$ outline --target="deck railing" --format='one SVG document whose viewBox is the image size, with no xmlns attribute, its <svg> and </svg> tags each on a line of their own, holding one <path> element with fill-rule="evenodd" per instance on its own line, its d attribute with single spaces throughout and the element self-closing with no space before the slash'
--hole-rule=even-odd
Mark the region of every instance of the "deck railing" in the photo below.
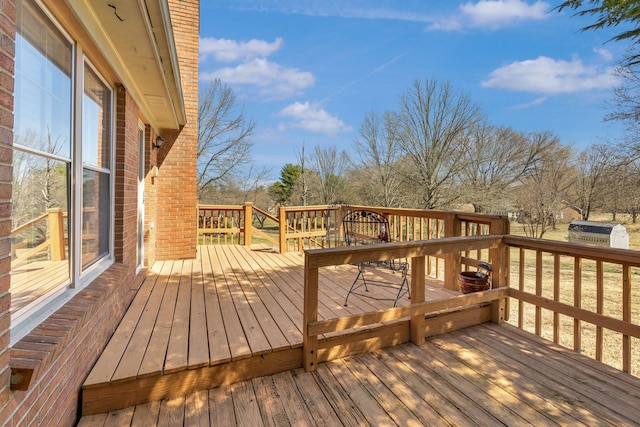
<svg viewBox="0 0 640 427">
<path fill-rule="evenodd" d="M 380 213 L 389 219 L 389 233 L 393 242 L 404 242 L 474 235 L 505 234 L 509 232 L 508 220 L 502 216 L 457 212 L 345 205 L 288 206 L 279 208 L 277 217 L 248 203 L 242 205 L 198 205 L 198 228 L 199 244 L 252 244 L 254 235 L 276 246 L 281 253 L 311 249 L 335 247 L 343 245 L 343 231 L 341 225 L 342 218 L 348 211 L 364 209 Z M 269 219 L 277 230 L 270 234 L 255 226 L 253 219 L 258 216 Z M 427 273 L 440 276 L 441 263 L 427 262 Z M 470 255 L 468 250 L 464 256 Z"/>
<path fill-rule="evenodd" d="M 506 275 L 502 267 L 506 265 L 507 257 L 501 236 L 468 236 L 408 242 L 384 243 L 371 245 L 309 250 L 305 252 L 303 327 L 303 363 L 306 370 L 311 371 L 315 370 L 319 360 L 329 358 L 320 354 L 318 335 L 330 333 L 341 333 L 340 339 L 334 341 L 322 350 L 326 353 L 333 353 L 332 357 L 336 357 L 337 348 L 343 348 L 362 339 L 361 332 L 348 330 L 410 317 L 409 328 L 411 341 L 417 344 L 423 343 L 425 339 L 425 315 L 485 303 L 491 303 L 491 320 L 498 322 L 503 321 L 506 313 L 506 303 L 507 289 L 502 287 Z M 411 302 L 409 307 L 397 307 L 362 314 L 318 321 L 318 295 L 319 277 L 322 268 L 362 262 L 387 260 L 391 257 L 410 259 L 411 265 L 410 287 Z M 449 287 L 453 287 L 459 273 L 464 253 L 468 251 L 482 251 L 487 249 L 491 255 L 490 261 L 494 267 L 493 286 L 492 290 L 435 301 L 426 301 L 425 289 L 426 265 L 427 257 L 445 258 L 454 264 L 446 269 L 445 282 Z"/>
<path fill-rule="evenodd" d="M 305 253 L 304 354 L 306 369 L 313 370 L 318 360 L 318 335 L 345 332 L 345 336 L 333 341 L 336 346 L 343 346 L 351 339 L 349 329 L 410 316 L 411 340 L 419 344 L 423 338 L 425 314 L 491 302 L 492 306 L 491 320 L 507 321 L 520 328 L 631 374 L 640 376 L 640 253 L 631 250 L 615 249 L 507 235 L 497 236 L 471 236 L 365 246 L 310 250 Z M 317 321 L 319 276 L 323 267 L 384 259 L 406 256 L 411 262 L 411 305 L 353 316 Z M 444 287 L 456 289 L 456 279 L 463 265 L 477 265 L 478 253 L 494 266 L 494 290 L 459 296 L 443 300 L 424 302 L 425 260 L 429 257 L 436 257 L 445 261 Z"/>
<path fill-rule="evenodd" d="M 199 233 L 202 243 L 250 243 L 253 234 L 261 234 L 282 252 L 306 250 L 305 285 L 305 347 L 306 367 L 310 369 L 318 335 L 342 330 L 346 328 L 408 316 L 412 318 L 412 332 L 426 312 L 439 308 L 477 304 L 479 300 L 486 301 L 502 300 L 506 293 L 510 302 L 503 318 L 518 327 L 632 374 L 640 375 L 640 252 L 521 237 L 510 235 L 508 222 L 505 217 L 469 213 L 359 206 L 282 207 L 276 217 L 247 204 L 233 207 L 199 207 Z M 407 258 L 411 267 L 411 307 L 398 308 L 352 317 L 317 322 L 318 269 L 325 266 L 346 264 L 367 260 L 388 259 L 391 254 L 393 258 Z M 424 303 L 421 295 L 425 276 L 442 279 L 446 288 L 457 289 L 456 280 L 460 271 L 477 266 L 479 260 L 488 261 L 494 266 L 493 281 L 507 290 L 461 296 L 453 300 Z M 393 243 L 360 247 L 344 247 L 340 220 L 348 210 L 364 209 L 380 213 L 387 217 Z M 253 227 L 253 221 L 247 221 L 255 212 L 278 225 L 277 239 Z"/>
<path fill-rule="evenodd" d="M 640 375 L 640 265 L 640 253 L 635 251 L 521 237 L 509 235 L 504 237 L 502 242 L 510 248 L 511 255 L 509 296 L 515 299 L 511 305 L 511 323 L 525 330 L 637 376 Z"/>
</svg>

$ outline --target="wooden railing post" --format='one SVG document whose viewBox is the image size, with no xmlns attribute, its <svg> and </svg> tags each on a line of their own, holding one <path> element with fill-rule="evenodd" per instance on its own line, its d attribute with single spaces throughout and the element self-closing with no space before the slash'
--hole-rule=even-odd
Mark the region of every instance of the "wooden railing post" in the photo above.
<svg viewBox="0 0 640 427">
<path fill-rule="evenodd" d="M 461 258 L 459 253 L 449 253 L 444 256 L 445 261 L 444 284 L 444 288 L 452 290 L 456 290 L 458 277 L 461 271 Z M 445 238 L 452 237 L 460 237 L 461 233 L 461 221 L 456 213 L 448 213 L 445 219 Z"/>
<path fill-rule="evenodd" d="M 288 224 L 287 219 L 287 215 L 285 207 L 280 206 L 279 211 L 279 251 L 282 255 L 287 252 L 287 243 L 286 236 Z"/>
<path fill-rule="evenodd" d="M 318 320 L 318 267 L 309 268 L 308 255 L 305 252 L 304 287 L 303 330 L 303 367 L 308 372 L 317 370 L 318 350 L 318 335 L 309 335 L 309 324 Z"/>
<path fill-rule="evenodd" d="M 244 207 L 244 246 L 250 246 L 252 242 L 253 226 L 253 210 L 251 202 L 245 202 Z"/>
<path fill-rule="evenodd" d="M 425 256 L 411 257 L 411 270 L 410 291 L 411 303 L 412 305 L 424 302 L 425 300 Z M 413 343 L 417 345 L 425 344 L 425 317 L 424 313 L 411 316 L 410 325 L 410 338 Z"/>
<path fill-rule="evenodd" d="M 508 245 L 502 244 L 497 248 L 489 250 L 489 261 L 493 268 L 492 277 L 492 283 L 494 288 L 503 286 L 507 286 L 508 282 L 509 250 Z M 497 219 L 492 220 L 490 224 L 489 235 L 506 235 L 510 233 L 509 221 L 507 217 L 502 217 Z"/>
<path fill-rule="evenodd" d="M 63 212 L 61 208 L 52 208 L 47 210 L 51 258 L 52 261 L 60 261 L 66 259 Z"/>
</svg>

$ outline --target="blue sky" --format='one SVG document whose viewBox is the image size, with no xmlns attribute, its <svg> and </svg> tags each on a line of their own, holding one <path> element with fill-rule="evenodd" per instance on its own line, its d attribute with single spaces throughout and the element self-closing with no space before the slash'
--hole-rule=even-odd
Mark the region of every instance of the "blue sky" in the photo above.
<svg viewBox="0 0 640 427">
<path fill-rule="evenodd" d="M 253 139 L 253 163 L 272 169 L 272 177 L 277 178 L 284 163 L 296 163 L 303 143 L 308 154 L 316 146 L 333 146 L 350 151 L 366 113 L 397 109 L 399 96 L 416 80 L 434 79 L 450 82 L 454 89 L 464 91 L 486 113 L 491 124 L 526 132 L 551 131 L 560 137 L 562 142 L 580 147 L 615 140 L 621 136 L 622 126 L 602 121 L 612 98 L 612 88 L 618 84 L 612 72 L 625 53 L 625 43 L 607 41 L 621 28 L 583 32 L 579 30 L 594 20 L 590 17 L 577 18 L 571 11 L 551 11 L 559 2 L 511 0 L 453 1 L 449 0 L 353 1 L 269 0 L 207 0 L 201 2 L 200 59 L 200 85 L 208 85 L 212 79 L 219 78 L 232 88 L 245 114 L 258 122 Z"/>
</svg>

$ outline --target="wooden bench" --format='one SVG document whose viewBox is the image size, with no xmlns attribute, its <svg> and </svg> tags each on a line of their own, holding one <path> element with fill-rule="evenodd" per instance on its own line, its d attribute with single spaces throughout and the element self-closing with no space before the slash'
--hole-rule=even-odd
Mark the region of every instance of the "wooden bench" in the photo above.
<svg viewBox="0 0 640 427">
<path fill-rule="evenodd" d="M 408 264 L 403 261 L 391 259 L 386 261 L 358 263 L 358 273 L 345 298 L 344 306 L 347 306 L 349 296 L 353 294 L 372 299 L 393 301 L 395 307 L 399 299 L 409 294 L 409 286 L 407 276 Z M 379 244 L 383 244 L 392 241 L 388 220 L 385 216 L 376 212 L 367 210 L 355 210 L 347 212 L 342 219 L 345 245 L 349 246 Z M 396 281 L 381 280 L 367 277 L 366 272 L 367 268 L 380 268 L 400 273 L 401 277 Z M 378 286 L 395 290 L 393 298 L 378 296 L 374 293 L 369 293 L 369 286 Z"/>
</svg>

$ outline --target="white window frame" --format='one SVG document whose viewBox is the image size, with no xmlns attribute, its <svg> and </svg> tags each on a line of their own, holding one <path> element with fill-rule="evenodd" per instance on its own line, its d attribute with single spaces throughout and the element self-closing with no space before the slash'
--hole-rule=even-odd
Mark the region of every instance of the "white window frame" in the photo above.
<svg viewBox="0 0 640 427">
<path fill-rule="evenodd" d="M 116 164 L 115 159 L 116 104 L 114 87 L 108 84 L 89 59 L 85 57 L 82 48 L 56 20 L 40 0 L 33 1 L 49 20 L 72 45 L 72 63 L 71 82 L 72 88 L 71 111 L 72 116 L 71 149 L 69 204 L 69 228 L 70 280 L 67 285 L 61 284 L 58 288 L 32 301 L 23 309 L 11 314 L 10 335 L 10 345 L 14 344 L 61 307 L 80 291 L 85 288 L 111 265 L 114 263 L 114 237 L 115 217 L 114 213 Z M 84 90 L 84 67 L 86 63 L 111 92 L 110 111 L 110 143 L 109 164 L 109 204 L 109 250 L 107 254 L 82 271 L 81 253 L 82 245 L 81 239 L 82 233 L 82 196 L 83 174 L 82 149 L 82 101 Z M 103 168 L 91 168 L 91 170 L 106 172 Z M 22 152 L 30 150 L 21 147 Z"/>
<path fill-rule="evenodd" d="M 146 128 L 143 122 L 139 119 L 138 124 L 138 146 L 139 152 L 138 165 L 137 210 L 137 219 L 136 228 L 137 232 L 136 245 L 136 273 L 139 273 L 144 267 L 144 238 L 145 216 L 144 196 L 145 192 L 145 154 Z"/>
</svg>

